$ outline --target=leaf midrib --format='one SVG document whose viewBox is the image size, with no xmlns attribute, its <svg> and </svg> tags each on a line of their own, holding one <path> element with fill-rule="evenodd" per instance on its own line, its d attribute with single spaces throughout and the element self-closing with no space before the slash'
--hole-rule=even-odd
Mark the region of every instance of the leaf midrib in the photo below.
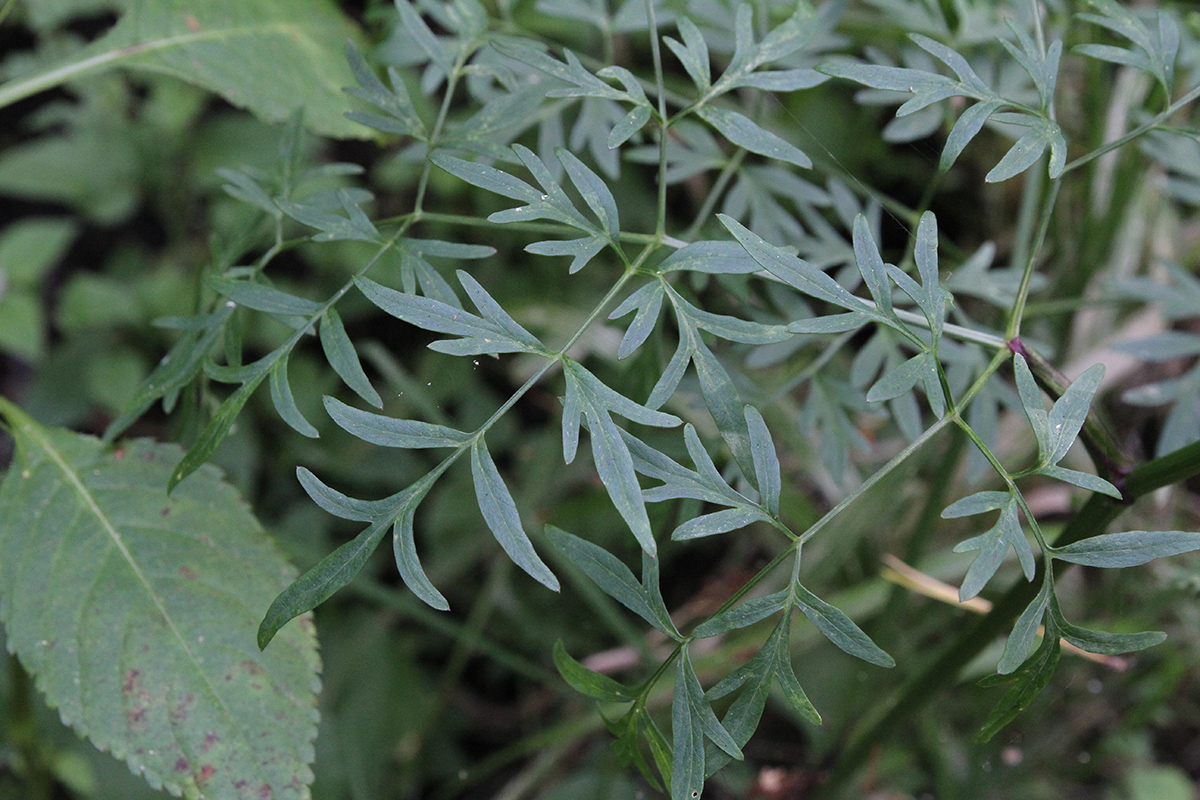
<svg viewBox="0 0 1200 800">
<path fill-rule="evenodd" d="M 43 436 L 37 426 L 24 421 L 22 427 L 27 435 L 36 440 L 39 447 L 64 475 L 68 483 L 80 497 L 86 508 L 99 522 L 140 583 L 171 631 L 189 661 L 231 725 L 245 743 L 246 747 L 252 751 L 252 744 L 245 735 L 243 729 L 215 685 L 211 681 L 171 616 L 154 590 L 149 580 L 125 544 L 121 535 L 98 504 L 90 491 L 78 475 L 55 448 L 47 437 Z"/>
</svg>

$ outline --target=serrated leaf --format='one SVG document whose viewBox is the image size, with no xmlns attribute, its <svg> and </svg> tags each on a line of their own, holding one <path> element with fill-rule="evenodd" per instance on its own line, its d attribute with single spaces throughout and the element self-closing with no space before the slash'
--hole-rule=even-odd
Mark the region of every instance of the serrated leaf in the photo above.
<svg viewBox="0 0 1200 800">
<path fill-rule="evenodd" d="M 637 699 L 638 694 L 609 677 L 591 670 L 570 656 L 560 638 L 554 645 L 553 656 L 555 666 L 561 677 L 574 689 L 584 695 L 593 699 L 610 702 L 631 702 Z"/>
<path fill-rule="evenodd" d="M 772 437 L 760 412 L 752 406 L 748 405 L 744 407 L 744 415 L 749 431 L 752 457 L 761 501 L 771 515 L 778 518 L 781 489 L 780 465 Z"/>
<path fill-rule="evenodd" d="M 559 591 L 560 587 L 557 579 L 537 554 L 523 528 L 516 505 L 481 436 L 475 440 L 471 450 L 471 464 L 473 481 L 479 508 L 487 525 L 498 542 L 515 564 L 536 580 L 554 591 Z"/>
<path fill-rule="evenodd" d="M 362 36 L 353 22 L 339 9 L 317 0 L 213 0 L 184 9 L 174 4 L 136 0 L 120 4 L 123 13 L 115 25 L 85 49 L 73 49 L 65 64 L 47 60 L 43 71 L 9 82 L 0 93 L 0 107 L 79 75 L 119 67 L 166 74 L 214 92 L 270 122 L 284 122 L 301 108 L 305 125 L 319 134 L 337 137 L 362 137 L 362 130 L 344 119 L 345 100 L 341 88 L 351 82 L 341 43 Z"/>
<path fill-rule="evenodd" d="M 695 111 L 698 115 L 716 129 L 733 144 L 760 155 L 794 164 L 803 168 L 811 168 L 812 160 L 798 148 L 776 135 L 764 129 L 748 118 L 736 112 L 712 106 L 702 106 Z"/>
<path fill-rule="evenodd" d="M 597 584 L 604 592 L 663 633 L 678 636 L 659 619 L 645 590 L 628 567 L 615 556 L 598 546 L 551 525 L 546 525 L 545 532 L 552 545 Z"/>
<path fill-rule="evenodd" d="M 805 614 L 819 631 L 844 652 L 878 666 L 889 668 L 895 666 L 895 660 L 880 648 L 843 612 L 815 595 L 797 582 L 794 587 L 797 607 Z"/>
<path fill-rule="evenodd" d="M 40 426 L 2 397 L 0 405 L 21 454 L 0 485 L 0 609 L 9 645 L 66 724 L 127 764 L 153 786 L 178 794 L 250 800 L 266 790 L 278 798 L 307 798 L 315 733 L 319 660 L 310 618 L 284 632 L 270 654 L 253 651 L 256 615 L 294 573 L 235 492 L 212 468 L 203 469 L 169 498 L 161 492 L 180 453 L 178 447 L 137 440 L 107 449 L 99 439 Z"/>
<path fill-rule="evenodd" d="M 295 402 L 287 375 L 288 354 L 284 353 L 275 362 L 269 373 L 269 383 L 272 402 L 280 416 L 287 424 L 300 434 L 309 438 L 319 438 L 319 432 L 307 421 L 299 410 Z"/>
<path fill-rule="evenodd" d="M 357 354 L 340 318 L 335 309 L 331 307 L 324 312 L 319 328 L 319 336 L 323 351 L 328 362 L 344 383 L 365 401 L 378 408 L 383 408 L 382 400 L 367 378 Z"/>
<path fill-rule="evenodd" d="M 1140 565 L 1157 558 L 1172 556 L 1200 549 L 1200 533 L 1183 531 L 1128 531 L 1095 536 L 1052 550 L 1053 558 L 1087 566 L 1113 568 L 1120 568 Z"/>
</svg>

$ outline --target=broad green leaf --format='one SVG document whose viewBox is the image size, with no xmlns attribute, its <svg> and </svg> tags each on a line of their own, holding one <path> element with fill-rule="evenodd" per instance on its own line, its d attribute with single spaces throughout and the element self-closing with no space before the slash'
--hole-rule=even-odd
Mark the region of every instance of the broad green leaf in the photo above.
<svg viewBox="0 0 1200 800">
<path fill-rule="evenodd" d="M 475 440 L 471 450 L 471 465 L 474 486 L 479 507 L 486 523 L 498 542 L 508 555 L 519 567 L 536 580 L 554 591 L 560 591 L 559 582 L 537 554 L 524 530 L 515 503 L 486 446 L 485 439 L 481 436 Z"/>
<path fill-rule="evenodd" d="M 356 409 L 334 398 L 326 396 L 324 400 L 325 407 L 331 418 L 341 427 L 349 433 L 360 439 L 380 446 L 413 449 L 448 447 L 457 447 L 470 440 L 470 434 L 445 426 L 420 421 L 394 418 Z"/>
<path fill-rule="evenodd" d="M 319 312 L 324 308 L 323 304 L 290 295 L 272 287 L 262 284 L 230 280 L 222 277 L 210 276 L 205 281 L 210 287 L 239 305 L 262 312 L 301 316 L 309 316 Z"/>
<path fill-rule="evenodd" d="M 827 638 L 846 653 L 876 665 L 888 668 L 895 666 L 894 659 L 880 648 L 843 612 L 815 595 L 797 582 L 794 586 L 797 606 Z"/>
<path fill-rule="evenodd" d="M 287 375 L 288 354 L 285 353 L 276 361 L 269 374 L 270 378 L 269 383 L 272 402 L 280 416 L 291 427 L 302 435 L 311 438 L 319 438 L 319 432 L 307 421 L 299 410 L 295 402 Z"/>
<path fill-rule="evenodd" d="M 715 128 L 728 140 L 738 146 L 757 154 L 791 163 L 804 168 L 810 168 L 813 162 L 807 155 L 790 143 L 776 135 L 764 129 L 748 118 L 736 112 L 712 106 L 702 106 L 695 112 L 703 119 Z"/>
<path fill-rule="evenodd" d="M 323 314 L 319 328 L 319 336 L 323 351 L 330 365 L 347 386 L 365 401 L 378 408 L 383 408 L 382 400 L 367 377 L 352 343 L 336 310 L 331 306 Z"/>
<path fill-rule="evenodd" d="M 1200 533 L 1184 531 L 1128 531 L 1095 536 L 1052 550 L 1053 558 L 1087 566 L 1113 568 L 1120 568 L 1140 565 L 1157 558 L 1172 556 L 1200 549 Z"/>
<path fill-rule="evenodd" d="M 545 532 L 552 545 L 590 578 L 607 594 L 647 622 L 668 635 L 673 635 L 659 619 L 644 589 L 627 566 L 616 557 L 602 548 L 551 525 L 546 525 Z"/>
<path fill-rule="evenodd" d="M 590 698 L 603 701 L 624 703 L 636 700 L 638 695 L 615 680 L 588 668 L 570 656 L 560 638 L 554 645 L 553 656 L 555 666 L 561 676 L 573 689 Z"/>
<path fill-rule="evenodd" d="M 782 590 L 773 594 L 752 599 L 728 609 L 724 612 L 711 617 L 696 627 L 691 634 L 693 638 L 706 638 L 751 625 L 781 610 L 787 604 L 788 594 L 787 590 Z"/>
<path fill-rule="evenodd" d="M 1012 685 L 990 713 L 977 737 L 977 741 L 986 742 L 1022 712 L 1045 687 L 1053 676 L 1061 651 L 1059 640 L 1060 633 L 1051 615 L 1046 615 L 1046 632 L 1042 643 L 1034 655 L 1017 670 Z"/>
<path fill-rule="evenodd" d="M 337 137 L 363 137 L 362 128 L 344 118 L 346 102 L 341 88 L 352 82 L 342 46 L 348 39 L 359 40 L 362 36 L 353 21 L 335 6 L 321 0 L 208 0 L 199 4 L 176 0 L 123 0 L 115 4 L 123 11 L 116 24 L 104 35 L 66 62 L 49 65 L 41 72 L 0 85 L 0 107 L 74 79 L 116 67 L 122 67 L 164 73 L 215 92 L 234 105 L 249 110 L 268 122 L 283 122 L 301 108 L 305 124 L 316 133 Z"/>
<path fill-rule="evenodd" d="M 18 444 L 18 455 L 0 487 L 0 613 L 9 646 L 66 724 L 127 764 L 154 787 L 198 798 L 307 798 L 315 734 L 319 660 L 310 617 L 282 632 L 271 653 L 256 653 L 254 637 L 257 616 L 294 573 L 236 493 L 211 467 L 203 469 L 169 498 L 162 491 L 180 454 L 179 448 L 139 439 L 108 448 L 98 439 L 38 425 L 2 397 L 0 407 Z"/>
<path fill-rule="evenodd" d="M 748 405 L 744 409 L 744 415 L 748 426 L 751 444 L 751 450 L 761 501 L 771 516 L 775 517 L 779 516 L 779 508 L 781 489 L 780 465 L 772 437 L 760 412 L 752 406 Z"/>
<path fill-rule="evenodd" d="M 1038 630 L 1050 601 L 1053 590 L 1053 581 L 1046 579 L 1034 600 L 1027 606 L 1018 619 L 1007 641 L 1000 661 L 997 666 L 997 672 L 1002 675 L 1010 674 L 1020 667 L 1032 653 Z"/>
</svg>

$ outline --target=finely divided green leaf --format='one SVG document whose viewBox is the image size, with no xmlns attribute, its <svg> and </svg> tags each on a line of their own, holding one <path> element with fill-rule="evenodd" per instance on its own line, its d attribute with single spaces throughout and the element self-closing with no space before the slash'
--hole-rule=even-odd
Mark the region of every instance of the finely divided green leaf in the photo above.
<svg viewBox="0 0 1200 800">
<path fill-rule="evenodd" d="M 1140 565 L 1157 558 L 1172 556 L 1200 549 L 1200 533 L 1184 531 L 1128 531 L 1095 536 L 1052 550 L 1054 558 L 1078 564 L 1095 567 L 1120 568 Z"/>
<path fill-rule="evenodd" d="M 615 680 L 588 668 L 570 656 L 560 638 L 554 645 L 553 656 L 555 666 L 561 676 L 573 689 L 590 698 L 602 701 L 623 703 L 635 701 L 638 695 Z"/>
<path fill-rule="evenodd" d="M 754 598 L 713 616 L 696 627 L 691 634 L 694 638 L 706 638 L 751 625 L 781 610 L 787 604 L 788 594 L 787 590 L 780 591 L 763 597 Z"/>
<path fill-rule="evenodd" d="M 178 447 L 134 439 L 112 450 L 96 438 L 42 427 L 1 397 L 0 406 L 22 455 L 0 485 L 0 613 L 8 643 L 47 700 L 73 729 L 126 763 L 153 786 L 178 794 L 249 800 L 270 792 L 274 798 L 307 799 L 315 734 L 319 661 L 310 618 L 282 632 L 271 652 L 258 654 L 253 645 L 257 616 L 294 573 L 231 486 L 213 468 L 204 468 L 169 498 L 161 492 L 179 455 Z"/>
<path fill-rule="evenodd" d="M 317 505 L 329 513 L 342 519 L 366 522 L 372 522 L 384 517 L 387 506 L 386 501 L 365 501 L 352 498 L 327 486 L 310 471 L 303 467 L 297 467 L 297 478 L 306 492 Z"/>
<path fill-rule="evenodd" d="M 356 577 L 378 546 L 390 526 L 390 519 L 377 520 L 352 540 L 337 548 L 279 594 L 271 604 L 259 626 L 257 638 L 259 649 L 265 649 L 287 622 L 321 604 Z"/>
<path fill-rule="evenodd" d="M 470 434 L 445 426 L 420 421 L 394 418 L 356 409 L 334 398 L 326 396 L 324 400 L 325 407 L 331 418 L 342 428 L 359 439 L 382 446 L 410 449 L 457 447 L 470 440 Z"/>
<path fill-rule="evenodd" d="M 393 527 L 393 552 L 398 571 L 406 586 L 420 599 L 435 610 L 448 611 L 450 607 L 448 602 L 427 577 L 416 553 L 414 524 L 416 503 L 406 506 Z"/>
<path fill-rule="evenodd" d="M 1047 615 L 1046 631 L 1041 645 L 1033 656 L 1016 671 L 1013 684 L 990 713 L 977 737 L 980 742 L 988 741 L 1025 709 L 1049 682 L 1053 675 L 1060 655 L 1059 631 L 1051 616 Z"/>
<path fill-rule="evenodd" d="M 365 401 L 378 408 L 382 408 L 382 400 L 377 392 L 372 386 L 363 369 L 353 345 L 336 310 L 330 306 L 322 317 L 319 329 L 319 336 L 323 351 L 330 365 L 347 386 Z"/>
<path fill-rule="evenodd" d="M 781 489 L 780 465 L 772 437 L 760 412 L 752 406 L 748 405 L 744 407 L 744 415 L 749 431 L 754 467 L 762 503 L 772 516 L 778 517 Z"/>
<path fill-rule="evenodd" d="M 272 287 L 262 284 L 231 280 L 215 276 L 209 276 L 205 281 L 210 287 L 239 305 L 263 312 L 302 316 L 309 316 L 319 312 L 324 308 L 323 304 L 290 295 Z"/>
<path fill-rule="evenodd" d="M 471 450 L 471 462 L 473 481 L 480 510 L 489 528 L 503 549 L 518 566 L 533 578 L 554 591 L 559 591 L 559 583 L 557 579 L 537 554 L 523 528 L 516 505 L 481 436 L 475 440 Z"/>
<path fill-rule="evenodd" d="M 812 164 L 811 159 L 795 146 L 776 135 L 764 129 L 748 118 L 736 112 L 712 106 L 702 106 L 695 111 L 699 116 L 715 128 L 728 140 L 738 146 L 757 154 L 791 163 L 804 168 L 810 168 Z"/>
<path fill-rule="evenodd" d="M 242 385 L 222 403 L 173 472 L 167 485 L 168 492 L 172 492 L 178 484 L 205 463 L 224 439 L 244 405 L 267 373 L 263 372 L 255 378 Z"/>
<path fill-rule="evenodd" d="M 287 376 L 288 356 L 285 352 L 274 364 L 270 371 L 270 392 L 273 404 L 283 420 L 300 434 L 310 438 L 318 438 L 320 433 L 304 417 L 296 405 Z"/>
<path fill-rule="evenodd" d="M 1038 630 L 1050 601 L 1053 590 L 1053 582 L 1045 579 L 1038 594 L 1020 615 L 1007 641 L 1000 661 L 997 666 L 997 672 L 1002 675 L 1012 673 L 1026 661 L 1032 653 Z"/>
<path fill-rule="evenodd" d="M 607 594 L 656 628 L 669 635 L 677 635 L 661 621 L 644 589 L 627 566 L 612 554 L 600 547 L 553 526 L 547 524 L 545 532 L 552 545 L 588 576 Z"/>
<path fill-rule="evenodd" d="M 794 586 L 797 606 L 827 638 L 846 653 L 876 665 L 889 668 L 895 665 L 894 659 L 875 644 L 844 612 L 813 594 L 797 582 Z"/>
</svg>

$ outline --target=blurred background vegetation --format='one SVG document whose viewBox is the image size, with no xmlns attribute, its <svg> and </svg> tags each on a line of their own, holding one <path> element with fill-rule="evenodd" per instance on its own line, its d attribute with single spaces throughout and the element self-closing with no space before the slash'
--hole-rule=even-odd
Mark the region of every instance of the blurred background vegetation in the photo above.
<svg viewBox="0 0 1200 800">
<path fill-rule="evenodd" d="M 169 74 L 119 70 L 93 74 L 0 108 L 0 391 L 46 423 L 98 434 L 122 410 L 176 335 L 153 320 L 195 311 L 206 266 L 265 245 L 261 216 L 222 192 L 221 166 L 274 171 L 287 130 Z M 325 668 L 314 798 L 505 798 L 625 800 L 654 794 L 613 752 L 600 708 L 571 692 L 555 674 L 550 651 L 559 638 L 573 655 L 636 672 L 639 652 L 661 646 L 560 558 L 550 564 L 566 580 L 558 597 L 512 567 L 463 496 L 472 491 L 469 472 L 454 468 L 422 508 L 420 524 L 426 567 L 455 610 L 432 612 L 403 588 L 386 553 L 316 613 Z M 891 739 L 877 743 L 852 797 L 1193 799 L 1200 761 L 1200 559 L 1194 554 L 1122 572 L 1076 570 L 1063 581 L 1062 594 L 1092 621 L 1167 630 L 1169 642 L 1132 658 L 1101 663 L 1066 656 L 1053 683 L 1014 724 L 986 745 L 973 737 L 999 693 L 974 684 L 994 667 L 1001 642 L 957 676 Z M 969 529 L 936 519 L 941 507 L 963 494 L 966 445 L 948 434 L 863 499 L 804 551 L 812 586 L 856 619 L 900 665 L 886 674 L 852 660 L 806 627 L 793 636 L 794 664 L 826 724 L 815 729 L 773 703 L 745 755 L 710 782 L 709 798 L 805 798 L 835 762 L 852 726 L 921 666 L 969 612 L 921 596 L 881 578 L 880 561 L 890 552 L 953 584 L 970 562 L 949 552 Z M 1200 260 L 1196 207 L 1170 191 L 1144 151 L 1129 146 L 1107 164 L 1108 200 L 1097 202 L 1097 172 L 1068 185 L 1060 198 L 1043 288 L 1031 305 L 1030 334 L 1053 347 L 1061 366 L 1087 363 L 1136 330 L 1138 306 L 1109 288 L 1164 255 L 1191 272 Z M 297 348 L 289 363 L 297 404 L 322 435 L 318 441 L 293 435 L 260 390 L 214 458 L 302 571 L 358 531 L 315 508 L 294 479 L 301 464 L 354 497 L 381 497 L 424 473 L 427 454 L 370 447 L 335 427 L 321 409 L 321 395 L 343 392 L 314 341 Z M 971 146 L 951 174 L 936 174 L 945 127 L 940 120 L 913 141 L 889 144 L 880 135 L 891 111 L 856 102 L 852 86 L 834 82 L 779 100 L 774 111 L 823 172 L 848 177 L 909 208 L 927 205 L 938 214 L 942 238 L 962 255 L 993 241 L 1003 262 L 1019 221 L 1021 181 L 985 186 L 981 177 L 1007 145 L 999 135 Z M 468 427 L 485 420 L 524 378 L 522 359 L 447 359 L 425 349 L 423 340 L 352 293 L 338 307 L 391 414 Z M 143 798 L 156 793 L 57 723 L 13 658 L 0 658 L 0 798 Z M 542 388 L 492 430 L 488 440 L 529 519 L 552 523 L 632 559 L 636 549 L 587 463 L 562 467 L 555 392 Z M 503 229 L 454 230 L 444 237 L 495 245 L 498 256 L 472 265 L 472 271 L 522 323 L 571 332 L 607 281 L 600 269 L 567 278 L 560 262 L 527 256 L 522 238 Z M 0 66 L 7 81 L 71 55 L 111 27 L 122 5 L 104 0 L 8 2 L 0 33 Z M 681 622 L 711 611 L 778 551 L 775 539 L 754 530 L 662 550 L 666 603 Z M 362 177 L 325 179 L 321 186 L 364 185 L 376 194 L 375 220 L 410 209 L 418 168 L 390 143 L 366 139 L 364 130 L 339 137 L 303 136 L 303 163 L 359 163 Z M 1099 143 L 1111 110 L 1150 108 L 1152 89 L 1097 62 L 1072 62 L 1060 85 L 1064 126 L 1081 142 Z M 784 515 L 813 521 L 842 496 L 796 421 L 806 394 L 800 389 L 779 396 L 768 417 L 785 453 Z M 271 268 L 277 284 L 305 296 L 328 297 L 369 250 L 355 243 L 312 245 L 295 241 Z M 1122 402 L 1122 390 L 1183 372 L 1186 360 L 1118 368 L 1102 399 L 1121 441 L 1140 454 L 1152 452 L 1163 423 L 1155 409 Z M 843 51 L 894 47 L 929 2 L 848 2 L 839 29 Z M 328 7 L 379 63 L 403 55 L 392 4 L 361 0 Z M 220 397 L 203 383 L 183 393 L 172 416 L 153 408 L 129 434 L 188 442 Z M 1127 512 L 1125 527 L 1196 529 L 1198 502 L 1192 486 L 1163 491 Z M 612 356 L 619 331 L 601 326 L 579 345 L 626 386 L 652 387 L 665 354 L 651 350 L 618 366 Z M 558 4 L 518 2 L 513 13 L 528 27 L 586 52 L 589 26 L 545 13 Z M 702 682 L 752 653 L 765 635 L 761 624 L 720 639 L 697 663 Z M 614 185 L 624 219 L 653 218 L 654 188 L 638 165 L 624 164 Z M 502 202 L 435 172 L 431 208 L 491 210 Z M 864 411 L 854 420 L 871 446 L 853 455 L 865 472 L 896 451 L 897 433 Z M 747 370 L 766 397 L 811 363 L 813 353 L 777 361 L 760 354 Z M 262 316 L 244 317 L 246 348 L 266 353 L 285 333 Z M 1030 495 L 1052 528 L 1076 500 L 1049 489 Z M 616 36 L 625 63 L 649 63 L 645 35 Z M 738 282 L 694 286 L 716 310 Z M 883 247 L 902 249 L 908 232 L 885 215 Z M 684 228 L 695 211 L 681 192 L 675 221 Z M 995 325 L 999 312 L 982 302 L 971 313 Z M 0 436 L 0 465 L 9 462 L 12 441 Z M 670 508 L 653 507 L 652 522 L 665 527 Z M 975 3 L 943 3 L 953 19 Z M 442 238 L 435 220 L 420 235 Z M 836 363 L 848 371 L 853 346 Z"/>
</svg>

